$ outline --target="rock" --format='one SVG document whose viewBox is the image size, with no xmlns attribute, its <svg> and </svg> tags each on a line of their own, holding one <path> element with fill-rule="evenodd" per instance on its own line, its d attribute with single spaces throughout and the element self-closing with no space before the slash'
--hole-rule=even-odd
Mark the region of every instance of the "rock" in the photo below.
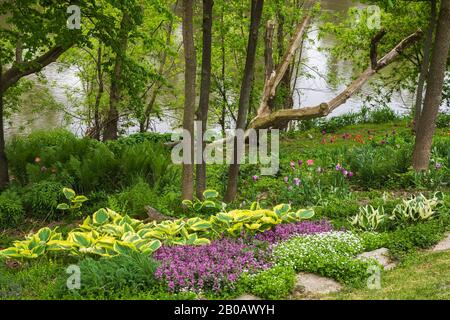
<svg viewBox="0 0 450 320">
<path fill-rule="evenodd" d="M 390 270 L 394 268 L 397 264 L 396 262 L 392 261 L 389 254 L 389 250 L 386 248 L 381 248 L 376 250 L 368 252 L 364 252 L 356 257 L 360 260 L 365 260 L 374 259 L 378 261 L 384 268 L 384 270 Z"/>
<path fill-rule="evenodd" d="M 251 295 L 247 294 L 243 294 L 245 295 L 242 295 L 234 299 L 235 300 L 261 300 L 261 298 Z"/>
<path fill-rule="evenodd" d="M 299 273 L 297 276 L 296 283 L 293 292 L 294 295 L 303 294 L 327 294 L 340 291 L 342 289 L 342 285 L 332 279 L 319 276 L 314 274 L 308 273 Z"/>
<path fill-rule="evenodd" d="M 155 221 L 158 223 L 167 220 L 174 220 L 174 218 L 172 217 L 166 216 L 162 214 L 158 211 L 152 207 L 148 206 L 144 207 L 147 211 L 148 218 L 144 221 L 148 222 Z"/>
<path fill-rule="evenodd" d="M 447 251 L 450 250 L 450 234 L 447 234 L 447 237 L 434 246 L 431 250 L 433 252 Z"/>
</svg>

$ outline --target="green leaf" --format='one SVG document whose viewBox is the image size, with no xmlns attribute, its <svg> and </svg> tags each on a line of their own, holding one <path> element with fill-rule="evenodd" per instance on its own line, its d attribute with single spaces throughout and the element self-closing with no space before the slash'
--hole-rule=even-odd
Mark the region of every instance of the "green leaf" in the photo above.
<svg viewBox="0 0 450 320">
<path fill-rule="evenodd" d="M 297 212 L 297 213 L 301 219 L 309 219 L 313 217 L 315 215 L 314 210 L 310 209 L 302 209 L 298 211 Z"/>
<path fill-rule="evenodd" d="M 210 189 L 203 191 L 203 195 L 204 199 L 208 199 L 217 198 L 219 194 L 216 190 Z"/>
<path fill-rule="evenodd" d="M 71 232 L 67 238 L 80 247 L 90 247 L 93 241 L 89 234 L 80 232 Z"/>
<path fill-rule="evenodd" d="M 52 231 L 50 228 L 46 227 L 41 229 L 37 232 L 37 235 L 40 240 L 41 241 L 45 242 L 49 241 L 50 237 L 51 237 Z"/>
<path fill-rule="evenodd" d="M 102 225 L 103 224 L 109 220 L 109 217 L 107 212 L 105 209 L 101 209 L 96 212 L 95 212 L 93 216 L 93 220 L 94 224 L 98 225 Z"/>
<path fill-rule="evenodd" d="M 69 188 L 64 188 L 63 191 L 64 195 L 68 200 L 72 200 L 76 195 L 75 191 Z"/>
<path fill-rule="evenodd" d="M 273 208 L 273 210 L 278 216 L 283 215 L 289 212 L 291 208 L 292 207 L 288 204 L 279 204 Z"/>
<path fill-rule="evenodd" d="M 189 207 L 193 207 L 193 205 L 192 201 L 188 200 L 183 200 L 182 203 L 184 206 Z"/>
<path fill-rule="evenodd" d="M 81 203 L 85 202 L 89 200 L 87 197 L 80 195 L 81 196 L 77 196 L 71 201 L 77 203 Z"/>
<path fill-rule="evenodd" d="M 60 210 L 69 210 L 70 208 L 70 206 L 69 205 L 65 203 L 60 203 L 62 204 L 58 204 L 57 209 Z"/>
<path fill-rule="evenodd" d="M 208 239 L 204 238 L 199 238 L 195 240 L 193 244 L 196 245 L 207 245 L 211 243 L 212 242 Z"/>
<path fill-rule="evenodd" d="M 207 208 L 215 208 L 216 206 L 216 205 L 213 201 L 209 200 L 205 200 L 203 203 L 203 206 Z"/>
</svg>

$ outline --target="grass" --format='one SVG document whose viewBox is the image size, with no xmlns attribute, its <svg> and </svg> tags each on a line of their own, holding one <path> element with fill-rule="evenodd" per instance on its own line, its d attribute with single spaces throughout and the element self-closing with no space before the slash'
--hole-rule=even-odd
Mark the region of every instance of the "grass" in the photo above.
<svg viewBox="0 0 450 320">
<path fill-rule="evenodd" d="M 375 290 L 371 290 L 367 288 L 361 289 L 346 289 L 339 293 L 327 296 L 326 299 L 350 300 L 381 300 L 385 299 L 392 300 L 446 300 L 450 299 L 450 251 L 447 252 L 433 253 L 424 252 L 415 254 L 409 257 L 398 267 L 382 274 L 381 289 Z"/>
</svg>

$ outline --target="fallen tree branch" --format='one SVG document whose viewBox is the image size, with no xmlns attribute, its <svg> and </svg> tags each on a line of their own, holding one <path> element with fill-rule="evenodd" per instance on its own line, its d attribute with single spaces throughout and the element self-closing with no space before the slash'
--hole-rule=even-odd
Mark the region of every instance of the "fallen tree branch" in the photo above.
<svg viewBox="0 0 450 320">
<path fill-rule="evenodd" d="M 315 106 L 298 109 L 290 109 L 280 110 L 273 113 L 266 113 L 260 114 L 252 120 L 249 126 L 250 129 L 278 128 L 278 125 L 286 121 L 297 120 L 305 120 L 325 116 L 343 104 L 355 93 L 376 73 L 391 63 L 402 54 L 404 50 L 421 38 L 423 33 L 420 29 L 404 39 L 398 44 L 388 53 L 374 64 L 373 63 L 356 79 L 343 91 L 337 96 L 328 102 L 325 102 Z"/>
</svg>

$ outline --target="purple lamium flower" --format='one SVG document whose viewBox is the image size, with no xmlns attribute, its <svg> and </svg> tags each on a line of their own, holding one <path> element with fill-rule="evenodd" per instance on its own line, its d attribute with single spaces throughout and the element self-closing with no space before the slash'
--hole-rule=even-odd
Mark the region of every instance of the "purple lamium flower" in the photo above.
<svg viewBox="0 0 450 320">
<path fill-rule="evenodd" d="M 243 239 L 234 240 L 225 238 L 220 240 L 215 241 L 208 245 L 198 246 L 163 246 L 154 253 L 154 258 L 161 263 L 155 273 L 155 277 L 167 284 L 171 292 L 176 292 L 184 290 L 189 290 L 197 292 L 213 290 L 217 292 L 233 287 L 234 282 L 238 280 L 241 274 L 245 271 L 252 273 L 269 268 L 271 266 L 269 262 L 271 251 L 258 248 L 252 244 L 245 243 Z"/>
<path fill-rule="evenodd" d="M 335 167 L 336 170 L 339 171 L 342 169 L 341 165 L 339 164 L 338 163 Z"/>
<path fill-rule="evenodd" d="M 329 221 L 325 220 L 319 221 L 304 221 L 296 223 L 280 224 L 276 226 L 270 230 L 264 232 L 256 235 L 255 239 L 268 242 L 272 244 L 289 239 L 290 238 L 297 235 L 329 232 L 333 230 L 332 226 Z"/>
<path fill-rule="evenodd" d="M 294 178 L 293 181 L 296 186 L 299 186 L 301 182 L 302 181 L 298 178 Z"/>
<path fill-rule="evenodd" d="M 442 164 L 438 163 L 436 163 L 435 168 L 437 170 L 441 169 L 442 168 Z"/>
</svg>

